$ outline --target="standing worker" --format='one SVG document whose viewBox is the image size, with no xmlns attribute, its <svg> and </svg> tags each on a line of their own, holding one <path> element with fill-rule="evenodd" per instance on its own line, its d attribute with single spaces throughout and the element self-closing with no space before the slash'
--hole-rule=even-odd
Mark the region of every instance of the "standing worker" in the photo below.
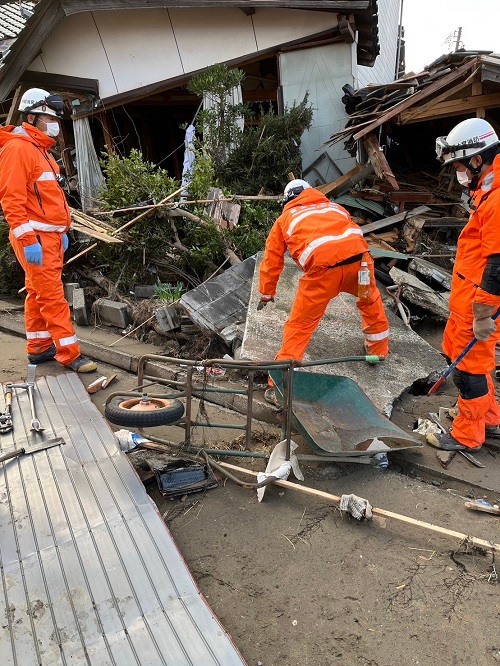
<svg viewBox="0 0 500 666">
<path fill-rule="evenodd" d="M 261 264 L 259 289 L 261 296 L 259 310 L 275 298 L 277 282 L 284 266 L 284 255 L 287 249 L 292 258 L 305 274 L 299 279 L 298 289 L 289 317 L 284 326 L 282 346 L 274 360 L 291 359 L 301 361 L 311 337 L 324 314 L 329 302 L 341 292 L 349 293 L 358 297 L 356 304 L 361 314 L 366 354 L 385 357 L 388 353 L 389 328 L 381 297 L 374 278 L 374 267 L 361 228 L 353 222 L 348 212 L 338 204 L 333 203 L 323 194 L 303 180 L 297 179 L 288 183 L 284 190 L 283 211 L 273 226 L 267 239 L 264 256 Z M 275 390 L 271 388 L 266 391 L 266 400 L 276 403 Z M 358 281 L 361 268 L 368 284 L 359 286 Z"/>
<path fill-rule="evenodd" d="M 62 98 L 35 87 L 24 94 L 19 107 L 22 123 L 19 127 L 7 126 L 0 129 L 0 202 L 10 230 L 9 239 L 18 260 L 24 271 L 27 294 L 25 302 L 25 321 L 28 361 L 34 365 L 54 359 L 66 367 L 80 373 L 97 370 L 96 364 L 81 354 L 70 316 L 69 306 L 65 299 L 62 281 L 63 256 L 68 244 L 67 232 L 71 222 L 69 209 L 63 191 L 58 182 L 59 168 L 49 152 L 54 145 L 60 130 L 59 118 L 63 116 L 64 104 Z"/>
<path fill-rule="evenodd" d="M 471 118 L 456 125 L 446 137 L 439 137 L 436 141 L 437 158 L 444 164 L 452 164 L 455 169 L 458 182 L 471 190 L 470 218 L 459 237 L 450 294 L 450 315 L 444 331 L 443 350 L 448 359 L 454 360 L 475 336 L 478 341 L 454 370 L 452 378 L 459 391 L 458 414 L 454 420 L 450 434 L 427 435 L 428 444 L 446 450 L 479 449 L 487 437 L 500 438 L 500 413 L 490 372 L 495 368 L 495 346 L 500 337 L 499 325 L 490 317 L 500 305 L 500 172 L 499 139 L 492 126 L 485 119 Z"/>
</svg>

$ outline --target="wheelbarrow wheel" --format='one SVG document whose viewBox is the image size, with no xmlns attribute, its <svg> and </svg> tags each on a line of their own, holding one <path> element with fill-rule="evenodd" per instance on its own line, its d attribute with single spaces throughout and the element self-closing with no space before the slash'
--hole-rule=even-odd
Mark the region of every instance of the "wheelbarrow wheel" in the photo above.
<svg viewBox="0 0 500 666">
<path fill-rule="evenodd" d="M 137 397 L 132 399 L 123 400 L 123 397 L 117 397 L 110 401 L 105 407 L 105 418 L 115 425 L 142 427 L 150 427 L 173 424 L 179 420 L 184 414 L 184 407 L 183 403 L 175 399 L 171 400 L 155 398 L 148 398 L 147 405 L 147 409 L 141 409 L 141 406 L 145 404 L 143 399 Z"/>
</svg>

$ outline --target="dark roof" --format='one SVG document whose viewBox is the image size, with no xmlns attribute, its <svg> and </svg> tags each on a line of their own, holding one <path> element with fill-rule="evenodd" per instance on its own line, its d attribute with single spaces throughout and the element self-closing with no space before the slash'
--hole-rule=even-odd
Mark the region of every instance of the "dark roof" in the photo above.
<svg viewBox="0 0 500 666">
<path fill-rule="evenodd" d="M 181 7 L 185 8 L 206 7 L 237 7 L 249 12 L 262 7 L 325 11 L 339 13 L 345 15 L 353 15 L 360 37 L 358 44 L 358 64 L 372 66 L 380 50 L 378 35 L 378 13 L 377 0 L 39 0 L 34 9 L 34 14 L 13 45 L 0 72 L 0 100 L 5 99 L 11 90 L 15 87 L 30 63 L 35 58 L 45 41 L 58 24 L 67 16 L 78 13 L 107 10 Z"/>
</svg>

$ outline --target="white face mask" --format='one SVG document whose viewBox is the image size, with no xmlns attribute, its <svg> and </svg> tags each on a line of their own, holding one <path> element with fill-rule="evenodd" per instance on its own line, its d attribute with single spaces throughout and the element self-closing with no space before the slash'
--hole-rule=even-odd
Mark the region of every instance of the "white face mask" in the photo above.
<svg viewBox="0 0 500 666">
<path fill-rule="evenodd" d="M 46 129 L 44 133 L 48 136 L 53 138 L 58 136 L 60 130 L 58 122 L 47 122 L 46 125 Z"/>
<path fill-rule="evenodd" d="M 470 183 L 470 181 L 466 171 L 456 171 L 456 176 L 457 180 L 462 187 L 468 187 Z"/>
</svg>

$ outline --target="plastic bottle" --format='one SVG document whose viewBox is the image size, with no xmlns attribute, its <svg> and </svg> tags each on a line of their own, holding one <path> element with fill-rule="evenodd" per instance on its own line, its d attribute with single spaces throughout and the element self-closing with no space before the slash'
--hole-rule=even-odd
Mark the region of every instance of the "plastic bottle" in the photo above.
<svg viewBox="0 0 500 666">
<path fill-rule="evenodd" d="M 370 273 L 367 262 L 363 261 L 361 264 L 361 268 L 358 272 L 358 299 L 365 299 L 369 298 L 370 294 Z"/>
</svg>

